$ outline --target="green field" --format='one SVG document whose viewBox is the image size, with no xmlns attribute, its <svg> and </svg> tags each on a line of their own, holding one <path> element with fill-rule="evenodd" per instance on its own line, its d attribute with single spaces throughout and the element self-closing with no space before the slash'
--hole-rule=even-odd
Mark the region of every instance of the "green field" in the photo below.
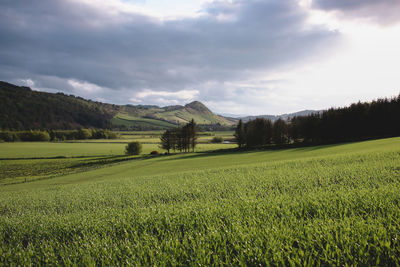
<svg viewBox="0 0 400 267">
<path fill-rule="evenodd" d="M 123 155 L 127 142 L 137 140 L 141 141 L 143 139 L 132 139 L 127 141 L 111 142 L 106 140 L 94 141 L 61 142 L 27 142 L 5 143 L 0 143 L 0 160 L 4 159 L 37 158 L 71 157 L 83 157 L 106 156 L 110 156 Z M 237 147 L 233 144 L 211 144 L 205 143 L 197 145 L 195 151 L 199 152 Z M 166 152 L 159 147 L 159 142 L 151 142 L 153 143 L 142 143 L 143 149 L 142 154 L 149 154 L 152 150 L 157 150 L 161 152 Z"/>
<path fill-rule="evenodd" d="M 66 164 L 65 173 L 48 174 L 47 179 L 24 183 L 0 186 L 0 265 L 204 265 L 400 265 L 400 137 L 356 143 L 269 151 L 225 152 L 203 152 L 154 157 L 145 156 L 127 157 L 116 151 L 125 144 L 77 143 L 61 143 L 55 152 L 48 143 L 34 143 L 24 152 L 23 143 L 0 143 L 0 166 L 2 173 L 10 173 L 8 179 L 23 179 L 22 173 L 29 171 L 36 174 L 54 169 L 51 165 Z M 85 158 L 10 160 L 4 158 L 70 156 L 78 156 L 85 152 Z M 76 161 L 88 160 L 88 164 L 75 169 Z M 12 174 L 19 171 L 12 164 L 22 167 L 19 176 Z M 218 147 L 210 144 L 205 150 Z"/>
<path fill-rule="evenodd" d="M 68 142 L 91 143 L 125 143 L 133 141 L 139 141 L 144 144 L 159 144 L 161 134 L 165 131 L 121 131 L 115 133 L 119 134 L 117 139 L 96 139 L 76 140 L 70 141 Z M 234 138 L 233 131 L 216 131 L 212 132 L 199 132 L 198 135 L 197 142 L 200 144 L 205 144 L 210 143 L 214 136 L 222 137 L 223 140 L 232 141 Z"/>
<path fill-rule="evenodd" d="M 162 153 L 167 152 L 161 149 L 155 138 L 153 143 L 146 143 L 142 144 L 143 149 L 140 156 L 125 156 L 125 147 L 128 141 L 138 140 L 141 141 L 146 140 L 137 135 L 137 138 L 126 140 L 122 139 L 114 142 L 107 140 L 97 140 L 96 142 L 91 140 L 85 140 L 70 142 L 30 142 L 0 143 L 0 185 L 46 179 L 57 177 L 71 173 L 85 172 L 93 169 L 107 167 L 111 164 L 131 160 L 147 159 L 150 152 L 156 150 Z M 201 152 L 231 148 L 236 146 L 233 144 L 210 144 L 206 143 L 197 145 L 195 152 Z"/>
<path fill-rule="evenodd" d="M 165 121 L 154 119 L 138 117 L 132 116 L 128 114 L 122 113 L 118 113 L 115 117 L 111 119 L 111 123 L 114 125 L 130 127 L 139 127 L 146 128 L 150 127 L 160 129 L 171 128 L 176 127 L 176 125 Z"/>
</svg>

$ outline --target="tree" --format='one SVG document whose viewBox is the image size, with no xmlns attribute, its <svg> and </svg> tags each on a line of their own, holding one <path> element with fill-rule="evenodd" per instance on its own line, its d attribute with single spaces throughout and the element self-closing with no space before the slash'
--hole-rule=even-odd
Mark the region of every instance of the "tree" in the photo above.
<svg viewBox="0 0 400 267">
<path fill-rule="evenodd" d="M 134 141 L 135 142 L 130 142 L 126 147 L 125 153 L 128 155 L 139 155 L 142 150 L 142 144 L 140 142 Z"/>
<path fill-rule="evenodd" d="M 272 122 L 269 120 L 261 118 L 257 118 L 254 120 L 250 121 L 246 123 L 244 127 L 246 144 L 247 147 L 252 147 L 263 146 L 271 143 L 272 133 Z"/>
<path fill-rule="evenodd" d="M 222 143 L 223 142 L 223 138 L 219 136 L 214 136 L 211 141 L 211 143 Z"/>
<path fill-rule="evenodd" d="M 246 143 L 244 127 L 242 120 L 240 119 L 236 128 L 235 133 L 234 135 L 237 143 L 240 149 L 241 148 L 246 144 L 244 143 Z"/>
<path fill-rule="evenodd" d="M 273 125 L 273 134 L 272 138 L 274 143 L 277 144 L 282 144 L 287 142 L 288 138 L 287 137 L 288 135 L 287 128 L 288 130 L 287 125 L 285 121 L 281 119 L 279 119 L 275 121 Z"/>
<path fill-rule="evenodd" d="M 188 128 L 189 142 L 193 152 L 194 152 L 195 147 L 197 144 L 197 126 L 193 118 L 188 124 Z"/>
<path fill-rule="evenodd" d="M 163 149 L 167 150 L 168 155 L 169 154 L 171 149 L 175 149 L 176 144 L 175 139 L 176 141 L 176 135 L 175 137 L 176 132 L 170 130 L 166 130 L 162 135 L 160 138 L 161 143 L 160 147 Z"/>
<path fill-rule="evenodd" d="M 90 139 L 92 136 L 92 132 L 90 130 L 86 129 L 84 129 L 80 128 L 77 133 L 77 139 L 83 140 Z"/>
</svg>

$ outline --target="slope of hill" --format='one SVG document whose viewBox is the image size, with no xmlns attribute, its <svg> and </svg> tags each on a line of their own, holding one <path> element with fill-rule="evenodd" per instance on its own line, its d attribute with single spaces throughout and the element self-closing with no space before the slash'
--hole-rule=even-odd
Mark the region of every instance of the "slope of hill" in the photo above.
<svg viewBox="0 0 400 267">
<path fill-rule="evenodd" d="M 0 81 L 0 129 L 12 129 L 16 130 L 35 129 L 75 129 L 81 127 L 108 128 L 110 119 L 118 113 L 119 108 L 115 105 L 99 103 L 70 95 L 69 96 L 62 93 L 55 94 L 42 92 L 34 91 L 27 87 L 21 87 Z"/>
<path fill-rule="evenodd" d="M 208 125 L 212 124 L 231 125 L 237 122 L 233 121 L 221 116 L 219 116 L 210 111 L 205 105 L 198 101 L 194 101 L 184 106 L 165 107 L 162 112 L 155 113 L 153 116 L 158 119 L 164 120 L 175 123 L 184 123 L 189 121 L 193 118 L 198 124 L 204 124 Z"/>
<path fill-rule="evenodd" d="M 236 120 L 216 115 L 200 102 L 195 101 L 184 106 L 172 106 L 162 107 L 147 105 L 140 105 L 136 106 L 130 105 L 114 105 L 97 102 L 61 93 L 54 94 L 50 93 L 34 91 L 27 87 L 22 87 L 0 81 L 0 129 L 24 130 L 33 129 L 63 129 L 90 128 L 104 128 L 138 130 L 158 130 L 170 128 L 193 119 L 200 125 L 222 125 L 229 126 L 235 124 Z"/>
</svg>

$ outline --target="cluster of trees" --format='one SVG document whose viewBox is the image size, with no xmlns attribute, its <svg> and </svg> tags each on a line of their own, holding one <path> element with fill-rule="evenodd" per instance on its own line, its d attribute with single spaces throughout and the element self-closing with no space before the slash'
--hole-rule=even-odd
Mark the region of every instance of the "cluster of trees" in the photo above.
<svg viewBox="0 0 400 267">
<path fill-rule="evenodd" d="M 281 144 L 288 143 L 290 139 L 288 132 L 289 126 L 284 120 L 280 119 L 276 120 L 273 124 L 269 119 L 260 118 L 256 118 L 255 120 L 248 121 L 247 123 L 243 123 L 241 119 L 236 127 L 235 134 L 235 138 L 239 148 L 246 147 L 250 148 L 255 147 L 268 145 L 273 143 L 276 144 Z"/>
<path fill-rule="evenodd" d="M 163 133 L 160 138 L 161 142 L 160 148 L 167 150 L 167 153 L 170 153 L 170 150 L 178 151 L 183 152 L 188 152 L 191 148 L 193 152 L 197 142 L 197 126 L 193 119 L 189 122 L 185 126 L 167 130 Z"/>
<path fill-rule="evenodd" d="M 164 130 L 166 127 L 162 125 L 158 125 L 142 124 L 138 124 L 140 123 L 133 125 L 128 125 L 118 124 L 120 125 L 113 124 L 111 128 L 114 131 L 149 131 Z"/>
<path fill-rule="evenodd" d="M 99 129 L 80 129 L 78 130 L 50 130 L 49 133 L 52 141 L 74 140 L 96 139 L 115 139 L 119 137 L 116 133 L 109 130 Z"/>
<path fill-rule="evenodd" d="M 7 142 L 22 141 L 50 141 L 50 136 L 48 132 L 44 131 L 35 130 L 33 131 L 20 131 L 16 132 L 8 131 L 4 131 L 0 132 L 0 140 Z"/>
<path fill-rule="evenodd" d="M 322 144 L 362 140 L 377 138 L 382 138 L 396 136 L 400 136 L 400 96 L 389 99 L 380 99 L 370 102 L 363 103 L 359 102 L 343 108 L 332 108 L 319 114 L 312 114 L 308 116 L 295 117 L 289 122 L 279 119 L 273 123 L 269 120 L 260 118 L 244 123 L 240 120 L 235 131 L 235 137 L 239 147 L 248 147 L 248 148 L 273 144 L 301 143 L 318 144 Z"/>
<path fill-rule="evenodd" d="M 227 125 L 222 125 L 219 123 L 215 124 L 203 124 L 198 126 L 198 129 L 201 131 L 230 131 L 234 130 L 234 125 L 229 126 Z"/>
<path fill-rule="evenodd" d="M 118 135 L 112 131 L 100 129 L 81 129 L 77 130 L 55 130 L 43 131 L 39 130 L 21 131 L 0 131 L 0 139 L 7 142 L 24 141 L 55 141 L 74 140 L 97 139 L 114 139 L 118 137 Z"/>
<path fill-rule="evenodd" d="M 400 135 L 400 96 L 389 99 L 380 99 L 370 102 L 353 104 L 348 107 L 336 109 L 332 108 L 324 112 L 320 115 L 315 115 L 304 117 L 300 117 L 294 118 L 291 122 L 292 126 L 291 136 L 295 139 L 301 139 L 305 142 L 312 143 L 331 143 L 347 141 L 366 140 L 364 139 L 391 137 Z"/>
</svg>

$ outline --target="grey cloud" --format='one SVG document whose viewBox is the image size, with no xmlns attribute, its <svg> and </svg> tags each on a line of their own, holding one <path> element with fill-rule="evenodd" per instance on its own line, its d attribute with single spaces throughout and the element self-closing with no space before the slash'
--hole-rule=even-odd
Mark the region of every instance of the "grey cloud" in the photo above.
<svg viewBox="0 0 400 267">
<path fill-rule="evenodd" d="M 142 14 L 117 10 L 117 13 L 74 1 L 35 0 L 27 1 L 4 0 L 0 2 L 0 79 L 10 81 L 21 79 L 32 79 L 39 88 L 54 88 L 68 92 L 74 92 L 67 80 L 71 79 L 88 82 L 105 88 L 95 96 L 105 98 L 109 102 L 120 103 L 128 99 L 117 95 L 114 91 L 127 93 L 131 95 L 144 89 L 170 91 L 189 89 L 200 90 L 202 99 L 213 101 L 215 96 L 222 97 L 228 88 L 215 89 L 213 94 L 206 84 L 213 83 L 223 86 L 225 81 L 231 82 L 249 79 L 256 73 L 271 71 L 297 64 L 301 61 L 317 53 L 337 38 L 337 33 L 330 32 L 323 28 L 306 26 L 307 13 L 299 8 L 296 0 L 247 0 L 230 2 L 218 1 L 204 6 L 203 15 L 196 18 L 185 18 L 163 21 Z"/>
<path fill-rule="evenodd" d="M 354 18 L 358 19 L 360 18 L 367 19 L 380 24 L 385 25 L 391 25 L 400 22 L 400 1 L 398 0 L 330 0 L 313 0 L 312 6 L 315 8 L 324 10 L 329 11 L 336 11 L 343 16 L 350 18 Z"/>
</svg>

